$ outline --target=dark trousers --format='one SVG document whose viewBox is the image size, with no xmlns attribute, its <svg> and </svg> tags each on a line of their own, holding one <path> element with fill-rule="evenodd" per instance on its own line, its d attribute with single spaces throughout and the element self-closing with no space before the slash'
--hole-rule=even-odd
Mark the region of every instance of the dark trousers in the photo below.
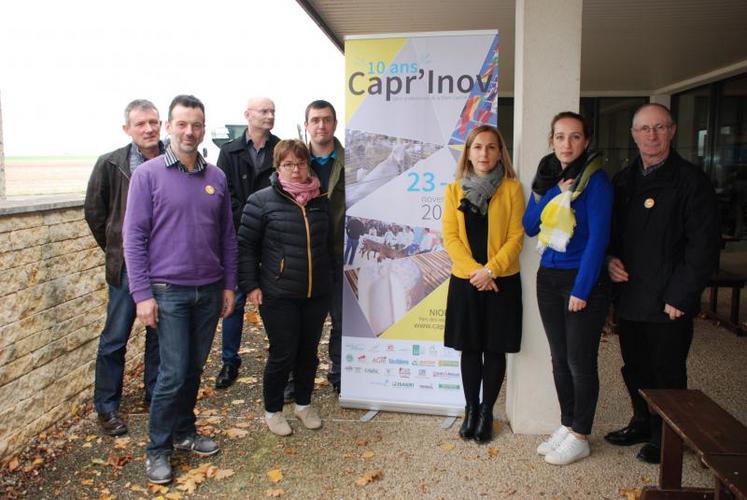
<svg viewBox="0 0 747 500">
<path fill-rule="evenodd" d="M 483 403 L 492 409 L 496 402 L 505 376 L 506 366 L 506 357 L 505 353 L 470 351 L 462 351 L 460 364 L 463 388 L 466 403 L 475 406 L 480 403 L 480 391 L 481 385 L 483 392 Z"/>
<path fill-rule="evenodd" d="M 149 429 L 150 443 L 147 448 L 147 454 L 172 453 L 174 438 L 179 439 L 196 432 L 194 411 L 203 368 L 211 348 L 223 301 L 222 284 L 215 284 L 195 287 L 181 286 L 155 282 L 152 286 L 154 298 L 158 305 L 157 333 L 159 338 L 161 363 L 150 409 Z"/>
<path fill-rule="evenodd" d="M 122 395 L 126 348 L 136 316 L 136 306 L 129 292 L 127 272 L 123 267 L 121 274 L 121 283 L 119 288 L 109 285 L 106 323 L 100 336 L 96 361 L 94 391 L 94 405 L 97 413 L 109 413 L 118 411 Z M 145 400 L 150 402 L 158 373 L 159 357 L 158 339 L 154 330 L 146 327 L 144 361 L 144 372 Z"/>
<path fill-rule="evenodd" d="M 266 412 L 276 412 L 282 410 L 284 400 L 283 393 L 290 371 L 294 373 L 295 400 L 298 405 L 306 405 L 310 403 L 318 361 L 317 351 L 324 321 L 329 309 L 329 296 L 296 299 L 271 297 L 264 297 L 259 309 L 270 344 L 269 354 L 264 373 L 263 388 L 265 408 Z"/>
<path fill-rule="evenodd" d="M 341 351 L 342 329 L 342 285 L 343 271 L 342 266 L 334 266 L 332 273 L 332 288 L 330 298 L 329 312 L 331 320 L 331 329 L 329 343 L 329 355 L 331 366 L 329 371 L 335 376 L 339 377 L 341 366 Z"/>
<path fill-rule="evenodd" d="M 590 434 L 595 414 L 599 390 L 597 358 L 602 329 L 609 310 L 609 289 L 604 282 L 597 283 L 588 298 L 586 307 L 579 312 L 569 312 L 568 306 L 577 271 L 541 267 L 537 276 L 537 295 L 539 310 L 551 352 L 553 375 L 560 407 L 562 425 L 572 428 L 574 432 L 585 435 Z"/>
<path fill-rule="evenodd" d="M 238 352 L 240 347 L 244 318 L 246 295 L 237 287 L 235 291 L 235 305 L 233 313 L 222 321 L 222 361 L 224 365 L 229 365 L 237 367 L 241 365 L 241 359 Z"/>
<path fill-rule="evenodd" d="M 660 446 L 661 438 L 661 418 L 649 412 L 647 405 L 638 392 L 641 388 L 664 389 L 687 389 L 687 370 L 686 363 L 693 336 L 693 320 L 689 316 L 678 320 L 661 323 L 631 321 L 620 319 L 619 324 L 619 340 L 624 365 L 621 370 L 633 407 L 633 417 L 631 423 L 638 424 L 647 424 L 651 425 L 652 443 Z"/>
</svg>

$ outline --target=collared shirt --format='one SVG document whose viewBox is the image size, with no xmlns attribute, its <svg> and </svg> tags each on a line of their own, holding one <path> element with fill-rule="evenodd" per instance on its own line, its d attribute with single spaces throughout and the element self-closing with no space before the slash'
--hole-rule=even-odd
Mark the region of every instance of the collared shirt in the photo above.
<svg viewBox="0 0 747 500">
<path fill-rule="evenodd" d="M 245 136 L 248 150 L 250 156 L 253 164 L 257 167 L 263 164 L 267 151 L 267 142 L 269 138 L 269 133 L 267 133 L 264 145 L 261 148 L 257 149 L 254 144 L 247 131 Z"/>
<path fill-rule="evenodd" d="M 647 176 L 651 174 L 655 171 L 659 169 L 666 161 L 667 158 L 666 158 L 660 162 L 653 165 L 647 168 L 645 168 L 642 161 L 641 160 L 641 164 L 639 172 L 640 172 L 642 176 Z"/>
<path fill-rule="evenodd" d="M 147 160 L 142 153 L 138 146 L 133 141 L 130 151 L 129 163 L 130 173 L 134 173 L 135 169 Z M 163 142 L 159 141 L 159 154 L 163 154 L 165 149 Z"/>
<path fill-rule="evenodd" d="M 329 190 L 329 182 L 331 174 L 331 168 L 333 163 L 329 161 L 337 158 L 336 151 L 335 149 L 329 155 L 323 156 L 316 156 L 312 155 L 311 158 L 312 168 L 319 178 L 324 191 L 325 190 Z"/>
<path fill-rule="evenodd" d="M 175 167 L 181 171 L 191 175 L 202 173 L 205 170 L 207 163 L 199 152 L 197 154 L 195 166 L 194 170 L 190 171 L 177 157 L 170 146 L 165 149 L 165 161 L 167 169 Z"/>
</svg>

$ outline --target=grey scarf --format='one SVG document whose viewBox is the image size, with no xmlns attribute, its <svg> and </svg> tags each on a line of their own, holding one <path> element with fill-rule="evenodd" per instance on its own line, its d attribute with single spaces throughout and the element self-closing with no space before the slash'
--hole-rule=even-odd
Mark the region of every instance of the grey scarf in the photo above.
<svg viewBox="0 0 747 500">
<path fill-rule="evenodd" d="M 498 163 L 494 169 L 485 176 L 478 176 L 474 174 L 469 174 L 461 179 L 461 187 L 464 193 L 464 197 L 461 201 L 459 209 L 463 211 L 468 209 L 475 213 L 478 213 L 484 216 L 487 212 L 488 204 L 503 180 L 504 170 L 502 163 Z"/>
</svg>

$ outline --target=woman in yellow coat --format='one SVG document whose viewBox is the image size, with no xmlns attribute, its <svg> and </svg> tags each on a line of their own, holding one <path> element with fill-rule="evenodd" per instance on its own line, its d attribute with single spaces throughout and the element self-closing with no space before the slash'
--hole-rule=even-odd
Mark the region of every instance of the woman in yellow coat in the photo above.
<svg viewBox="0 0 747 500">
<path fill-rule="evenodd" d="M 522 217 L 524 213 L 524 199 L 521 187 L 517 180 L 505 142 L 498 130 L 492 126 L 484 125 L 475 128 L 468 136 L 456 170 L 456 180 L 446 187 L 443 218 L 444 245 L 452 261 L 452 273 L 449 284 L 445 324 L 444 344 L 461 352 L 461 374 L 466 403 L 464 420 L 459 431 L 461 437 L 483 443 L 492 439 L 493 407 L 496 401 L 505 375 L 507 352 L 518 352 L 521 343 L 522 311 L 519 257 L 523 242 Z M 482 404 L 479 396 L 482 386 Z"/>
</svg>

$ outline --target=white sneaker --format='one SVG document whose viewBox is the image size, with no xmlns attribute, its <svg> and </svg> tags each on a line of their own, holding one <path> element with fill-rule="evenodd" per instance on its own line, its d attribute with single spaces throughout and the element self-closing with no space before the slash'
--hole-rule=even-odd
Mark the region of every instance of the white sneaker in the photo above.
<svg viewBox="0 0 747 500">
<path fill-rule="evenodd" d="M 584 458 L 590 455 L 590 448 L 588 440 L 579 439 L 570 432 L 560 445 L 549 453 L 545 455 L 545 462 L 556 465 L 567 465 Z"/>
<path fill-rule="evenodd" d="M 556 429 L 547 440 L 543 441 L 537 448 L 537 453 L 541 455 L 546 455 L 558 447 L 568 435 L 570 432 L 568 428 L 562 425 Z"/>
</svg>

